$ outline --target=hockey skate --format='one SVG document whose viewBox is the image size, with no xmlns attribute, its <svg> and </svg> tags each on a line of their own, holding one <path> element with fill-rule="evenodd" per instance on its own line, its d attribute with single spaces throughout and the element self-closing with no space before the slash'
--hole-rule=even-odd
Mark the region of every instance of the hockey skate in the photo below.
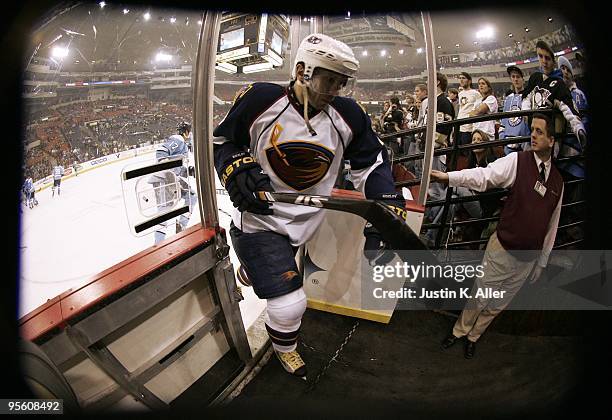
<svg viewBox="0 0 612 420">
<path fill-rule="evenodd" d="M 289 352 L 282 352 L 275 350 L 274 351 L 276 355 L 284 369 L 289 373 L 295 376 L 301 377 L 302 379 L 306 380 L 306 367 L 304 362 L 299 354 L 296 350 Z"/>
</svg>

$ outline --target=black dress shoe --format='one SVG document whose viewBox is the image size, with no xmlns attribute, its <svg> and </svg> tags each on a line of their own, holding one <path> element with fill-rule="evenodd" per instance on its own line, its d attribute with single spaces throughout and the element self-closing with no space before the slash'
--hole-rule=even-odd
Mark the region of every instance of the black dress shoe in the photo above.
<svg viewBox="0 0 612 420">
<path fill-rule="evenodd" d="M 442 348 L 445 349 L 446 349 L 453 345 L 458 339 L 460 338 L 455 336 L 451 333 L 445 338 L 441 344 Z"/>
<path fill-rule="evenodd" d="M 466 342 L 464 356 L 466 359 L 470 359 L 474 357 L 475 347 L 475 345 L 476 343 L 469 340 L 465 340 L 468 342 Z"/>
</svg>

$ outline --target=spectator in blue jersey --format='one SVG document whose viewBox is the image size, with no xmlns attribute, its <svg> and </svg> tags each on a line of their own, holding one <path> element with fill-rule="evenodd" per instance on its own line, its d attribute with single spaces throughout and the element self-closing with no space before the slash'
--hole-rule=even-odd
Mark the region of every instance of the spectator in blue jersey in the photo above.
<svg viewBox="0 0 612 420">
<path fill-rule="evenodd" d="M 353 99 L 345 97 L 353 82 L 360 64 L 349 46 L 324 34 L 315 33 L 306 36 L 298 47 L 291 69 L 291 81 L 287 87 L 271 83 L 254 83 L 245 87 L 237 94 L 232 108 L 213 132 L 214 158 L 216 170 L 234 205 L 230 234 L 234 249 L 241 264 L 238 273 L 243 284 L 252 284 L 256 296 L 267 301 L 265 325 L 276 355 L 284 369 L 294 376 L 305 377 L 306 365 L 297 350 L 298 336 L 306 303 L 302 277 L 295 260 L 296 249 L 311 238 L 322 222 L 325 213 L 319 208 L 265 201 L 267 191 L 330 195 L 339 174 L 347 161 L 350 166 L 350 182 L 369 199 L 379 200 L 405 217 L 405 200 L 396 194 L 388 152 L 372 129 L 370 119 Z M 381 264 L 382 251 L 389 248 L 373 226 L 365 224 L 364 256 L 372 263 Z"/>
<path fill-rule="evenodd" d="M 572 65 L 566 57 L 560 56 L 558 60 L 559 67 L 563 75 L 563 80 L 568 87 L 576 108 L 580 115 L 582 122 L 585 126 L 586 131 L 588 132 L 588 119 L 587 121 L 588 113 L 588 102 L 586 96 L 582 90 L 578 88 L 574 79 L 574 70 Z"/>
<path fill-rule="evenodd" d="M 58 196 L 60 195 L 60 191 L 61 181 L 63 176 L 65 172 L 63 166 L 59 164 L 57 164 L 53 169 L 52 175 L 53 177 L 54 183 L 52 187 L 52 197 L 54 197 L 55 192 L 55 188 L 57 188 Z"/>
<path fill-rule="evenodd" d="M 162 172 L 154 174 L 149 181 L 154 187 L 159 210 L 171 209 L 176 203 L 173 198 L 178 186 L 181 194 L 177 194 L 189 207 L 189 211 L 180 215 L 174 222 L 177 233 L 186 228 L 197 199 L 195 192 L 189 181 L 189 176 L 195 175 L 193 166 L 189 166 L 189 153 L 191 149 L 191 125 L 186 122 L 179 122 L 177 126 L 177 134 L 172 135 L 162 144 L 157 147 L 155 156 L 156 162 L 160 163 L 166 160 L 183 159 L 183 166 L 171 169 L 175 176 L 167 172 Z M 165 239 L 167 229 L 172 223 L 172 219 L 163 222 L 157 226 L 154 235 L 155 245 Z M 178 185 L 172 182 L 174 179 L 178 180 Z"/>
<path fill-rule="evenodd" d="M 522 70 L 514 65 L 507 67 L 507 72 L 510 78 L 512 87 L 506 94 L 504 103 L 503 112 L 517 111 L 521 110 L 522 100 L 522 92 L 524 88 L 524 78 Z M 526 121 L 523 117 L 513 117 L 509 118 L 502 118 L 501 123 L 499 137 L 501 139 L 505 139 L 513 137 L 521 137 L 530 135 L 530 131 Z M 504 146 L 504 154 L 506 155 L 512 152 L 525 150 L 529 150 L 531 141 L 527 140 L 522 143 L 509 144 Z"/>
</svg>

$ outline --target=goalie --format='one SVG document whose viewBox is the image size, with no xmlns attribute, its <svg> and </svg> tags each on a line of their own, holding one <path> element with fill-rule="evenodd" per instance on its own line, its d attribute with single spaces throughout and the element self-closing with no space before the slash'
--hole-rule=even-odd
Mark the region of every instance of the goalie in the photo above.
<svg viewBox="0 0 612 420">
<path fill-rule="evenodd" d="M 350 89 L 359 65 L 350 47 L 324 34 L 311 34 L 300 43 L 292 70 L 292 80 L 288 86 L 266 83 L 253 83 L 239 91 L 228 114 L 214 131 L 214 157 L 216 170 L 234 205 L 230 234 L 235 251 L 241 263 L 239 277 L 252 284 L 257 297 L 267 300 L 266 327 L 276 354 L 285 370 L 297 376 L 306 377 L 306 366 L 296 349 L 301 319 L 306 307 L 303 279 L 296 266 L 295 253 L 314 233 L 324 217 L 322 209 L 281 203 L 270 204 L 255 197 L 254 191 L 301 192 L 308 194 L 330 195 L 336 179 L 346 160 L 350 163 L 352 184 L 368 198 L 382 200 L 389 206 L 405 208 L 405 200 L 396 195 L 387 151 L 372 129 L 370 119 L 353 99 L 343 97 Z M 387 247 L 379 233 L 368 224 L 364 230 L 366 259 L 374 260 Z"/>
<path fill-rule="evenodd" d="M 185 204 L 189 204 L 189 213 L 181 214 L 174 222 L 177 233 L 185 229 L 189 221 L 193 207 L 197 199 L 195 191 L 191 186 L 189 180 L 189 176 L 194 176 L 194 167 L 189 165 L 189 157 L 191 149 L 191 125 L 186 122 L 179 122 L 177 126 L 177 134 L 171 135 L 166 142 L 161 145 L 157 148 L 155 157 L 157 163 L 170 159 L 180 157 L 184 159 L 185 164 L 180 167 L 172 169 L 176 178 L 169 172 L 165 173 L 162 172 L 152 175 L 149 181 L 153 186 L 159 210 L 169 209 L 174 204 L 180 193 L 180 198 L 184 200 Z M 172 220 L 168 220 L 158 225 L 157 224 L 154 234 L 155 245 L 165 239 L 166 232 L 173 222 Z M 176 183 L 172 181 L 178 178 L 178 189 Z"/>
</svg>

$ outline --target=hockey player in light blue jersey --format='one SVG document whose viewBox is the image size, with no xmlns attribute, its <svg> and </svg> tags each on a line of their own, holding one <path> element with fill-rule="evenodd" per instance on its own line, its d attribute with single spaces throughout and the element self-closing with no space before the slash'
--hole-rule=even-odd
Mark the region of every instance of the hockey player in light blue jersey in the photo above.
<svg viewBox="0 0 612 420">
<path fill-rule="evenodd" d="M 197 198 L 194 190 L 189 183 L 189 176 L 194 176 L 194 170 L 193 166 L 189 166 L 189 153 L 191 150 L 191 125 L 186 122 L 180 122 L 177 126 L 177 134 L 172 135 L 162 144 L 157 147 L 155 157 L 157 163 L 170 159 L 180 157 L 184 159 L 185 165 L 180 167 L 171 169 L 179 180 L 181 191 L 181 197 L 190 207 L 190 212 L 186 214 L 181 214 L 175 222 L 177 233 L 183 230 L 187 227 L 193 206 L 195 205 Z M 165 178 L 161 178 L 160 173 L 152 176 L 149 182 L 153 184 L 156 189 L 156 195 L 158 202 L 158 209 L 162 210 L 169 206 L 170 199 L 166 199 L 168 189 L 162 186 L 166 183 Z M 167 220 L 157 226 L 154 235 L 155 245 L 165 238 L 167 229 L 171 224 L 173 220 Z"/>
<path fill-rule="evenodd" d="M 58 197 L 60 193 L 60 190 L 61 180 L 65 172 L 63 167 L 60 163 L 53 168 L 52 176 L 53 174 L 54 183 L 52 189 L 52 197 L 53 197 L 55 193 L 55 189 L 57 186 Z"/>
<path fill-rule="evenodd" d="M 35 189 L 32 177 L 28 177 L 25 181 L 22 189 L 26 199 L 26 204 L 31 210 L 35 205 L 39 205 L 35 197 Z"/>
</svg>

